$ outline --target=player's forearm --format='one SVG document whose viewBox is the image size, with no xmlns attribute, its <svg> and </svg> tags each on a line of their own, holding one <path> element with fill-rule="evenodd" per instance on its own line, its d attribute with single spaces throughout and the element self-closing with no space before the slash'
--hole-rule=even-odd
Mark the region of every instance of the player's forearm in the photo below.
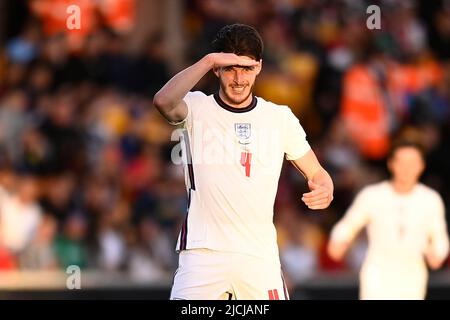
<svg viewBox="0 0 450 320">
<path fill-rule="evenodd" d="M 331 232 L 327 250 L 330 257 L 339 262 L 344 256 L 348 250 L 352 243 L 355 235 L 351 227 L 346 224 L 348 223 L 344 220 L 340 220 Z"/>
<path fill-rule="evenodd" d="M 161 113 L 166 114 L 170 113 L 181 101 L 186 95 L 214 65 L 213 61 L 210 54 L 208 54 L 194 64 L 180 72 L 170 79 L 155 95 L 153 101 L 155 105 Z"/>
<path fill-rule="evenodd" d="M 444 238 L 440 241 L 439 245 L 433 242 L 430 243 L 425 253 L 425 256 L 427 261 L 429 265 L 432 269 L 437 269 L 441 267 L 448 255 L 449 249 L 449 245 L 448 240 Z"/>
</svg>

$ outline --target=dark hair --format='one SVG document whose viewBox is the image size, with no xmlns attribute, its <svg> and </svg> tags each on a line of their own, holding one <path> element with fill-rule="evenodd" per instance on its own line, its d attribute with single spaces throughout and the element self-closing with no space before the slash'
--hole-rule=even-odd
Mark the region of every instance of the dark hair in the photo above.
<svg viewBox="0 0 450 320">
<path fill-rule="evenodd" d="M 263 41 L 256 29 L 250 26 L 242 24 L 232 24 L 224 27 L 218 32 L 215 38 L 212 42 L 213 51 L 216 52 L 235 53 L 233 54 L 248 56 L 256 60 L 260 60 L 262 58 L 263 48 Z"/>
<path fill-rule="evenodd" d="M 403 140 L 398 140 L 393 142 L 390 149 L 388 154 L 387 159 L 390 160 L 392 159 L 396 151 L 401 148 L 408 148 L 406 147 L 414 148 L 418 151 L 424 160 L 425 160 L 425 150 L 423 146 L 418 142 L 413 140 L 409 140 L 401 139 Z"/>
</svg>

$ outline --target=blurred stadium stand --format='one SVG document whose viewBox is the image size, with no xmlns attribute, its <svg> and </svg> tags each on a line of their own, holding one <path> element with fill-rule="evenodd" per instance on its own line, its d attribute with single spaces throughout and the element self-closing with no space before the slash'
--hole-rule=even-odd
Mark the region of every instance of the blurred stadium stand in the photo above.
<svg viewBox="0 0 450 320">
<path fill-rule="evenodd" d="M 289 105 L 305 127 L 310 142 L 335 181 L 335 200 L 330 208 L 319 214 L 308 211 L 297 198 L 307 187 L 294 168 L 284 166 L 275 208 L 281 257 L 292 298 L 357 298 L 355 275 L 363 260 L 366 244 L 363 234 L 343 263 L 332 262 L 325 251 L 330 228 L 343 214 L 361 186 L 386 178 L 384 159 L 389 143 L 399 134 L 414 137 L 426 145 L 428 167 L 422 181 L 440 192 L 450 214 L 450 59 L 450 1 L 375 1 L 175 0 L 0 0 L 0 271 L 0 298 L 23 297 L 109 297 L 166 299 L 177 260 L 173 247 L 187 206 L 182 168 L 170 162 L 172 127 L 166 124 L 152 105 L 152 97 L 170 76 L 208 52 L 212 36 L 224 24 L 238 22 L 253 24 L 261 33 L 265 42 L 264 69 L 257 82 L 256 94 L 278 103 Z M 441 270 L 431 276 L 429 297 L 450 298 L 449 261 Z M 83 291 L 64 290 L 64 271 L 68 265 L 79 265 L 83 271 Z M 366 29 L 366 6 L 376 3 L 381 6 L 382 30 Z M 68 4 L 78 4 L 82 10 L 82 30 L 66 30 Z M 208 75 L 194 88 L 210 94 L 218 90 L 213 75 Z"/>
</svg>

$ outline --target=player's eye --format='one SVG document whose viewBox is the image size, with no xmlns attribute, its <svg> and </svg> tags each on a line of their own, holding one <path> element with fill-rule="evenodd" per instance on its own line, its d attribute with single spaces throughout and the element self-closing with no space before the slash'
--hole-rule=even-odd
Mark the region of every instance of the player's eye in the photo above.
<svg viewBox="0 0 450 320">
<path fill-rule="evenodd" d="M 244 66 L 244 71 L 253 71 L 254 70 L 254 66 L 246 66 L 245 68 Z"/>
<path fill-rule="evenodd" d="M 233 70 L 233 66 L 227 66 L 223 68 L 224 71 L 229 72 Z"/>
</svg>

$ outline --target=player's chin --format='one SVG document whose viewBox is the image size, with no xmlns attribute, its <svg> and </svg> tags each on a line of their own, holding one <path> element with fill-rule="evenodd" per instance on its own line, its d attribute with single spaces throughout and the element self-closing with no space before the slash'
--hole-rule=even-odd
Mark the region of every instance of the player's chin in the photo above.
<svg viewBox="0 0 450 320">
<path fill-rule="evenodd" d="M 249 86 L 244 86 L 246 87 L 242 90 L 234 90 L 231 86 L 228 92 L 228 94 L 232 97 L 237 100 L 244 100 L 249 96 L 251 92 L 250 92 L 251 90 Z"/>
<path fill-rule="evenodd" d="M 240 104 L 244 102 L 248 96 L 249 94 L 246 92 L 241 92 L 243 93 L 236 94 L 232 94 L 231 96 L 236 104 Z"/>
</svg>

